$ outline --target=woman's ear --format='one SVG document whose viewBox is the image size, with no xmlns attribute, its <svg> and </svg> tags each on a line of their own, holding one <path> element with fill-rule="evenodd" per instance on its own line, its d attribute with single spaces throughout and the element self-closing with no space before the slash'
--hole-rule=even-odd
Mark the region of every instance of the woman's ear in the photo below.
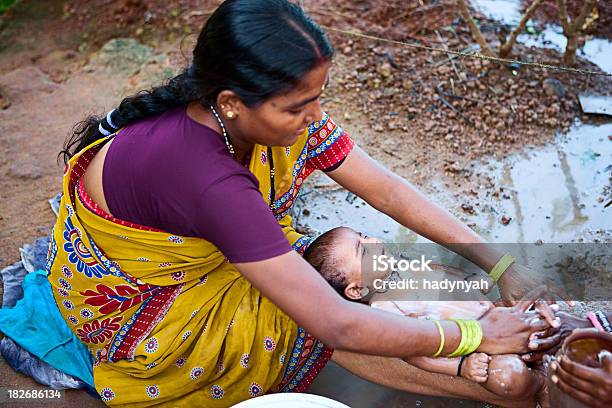
<svg viewBox="0 0 612 408">
<path fill-rule="evenodd" d="M 346 297 L 352 300 L 360 300 L 364 297 L 368 295 L 369 291 L 368 287 L 362 287 L 356 282 L 352 282 L 345 288 L 344 293 Z"/>
<path fill-rule="evenodd" d="M 244 108 L 244 104 L 240 99 L 237 94 L 230 90 L 223 90 L 218 94 L 217 99 L 217 106 L 219 113 L 223 119 L 234 119 L 240 115 Z"/>
</svg>

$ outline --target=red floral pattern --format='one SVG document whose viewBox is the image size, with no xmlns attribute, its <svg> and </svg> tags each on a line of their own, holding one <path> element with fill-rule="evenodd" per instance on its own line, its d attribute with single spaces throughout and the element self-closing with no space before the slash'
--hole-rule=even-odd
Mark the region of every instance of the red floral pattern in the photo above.
<svg viewBox="0 0 612 408">
<path fill-rule="evenodd" d="M 122 316 L 118 316 L 113 318 L 107 318 L 101 321 L 99 320 L 95 320 L 90 323 L 86 323 L 79 329 L 77 329 L 77 334 L 83 342 L 96 344 L 105 342 L 111 338 L 114 332 L 116 332 L 120 327 L 119 320 L 121 322 Z"/>
<path fill-rule="evenodd" d="M 137 287 L 129 285 L 118 285 L 113 288 L 102 284 L 98 284 L 95 291 L 90 289 L 79 293 L 86 297 L 84 303 L 94 306 L 99 307 L 99 313 L 104 315 L 112 313 L 118 309 L 122 312 L 140 303 L 154 295 L 161 290 L 161 288 L 145 284 Z"/>
</svg>

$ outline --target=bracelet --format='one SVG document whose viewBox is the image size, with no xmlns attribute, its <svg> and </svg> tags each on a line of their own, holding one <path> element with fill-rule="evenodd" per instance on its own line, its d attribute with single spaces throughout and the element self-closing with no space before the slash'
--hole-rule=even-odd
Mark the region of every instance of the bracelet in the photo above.
<svg viewBox="0 0 612 408">
<path fill-rule="evenodd" d="M 595 314 L 596 313 L 590 312 L 589 312 L 585 315 L 594 327 L 595 328 L 600 331 L 606 331 L 603 327 L 602 325 Z"/>
<path fill-rule="evenodd" d="M 504 272 L 515 262 L 515 258 L 509 254 L 504 254 L 498 261 L 491 270 L 489 275 L 495 284 L 501 277 Z"/>
<path fill-rule="evenodd" d="M 457 376 L 460 377 L 461 375 L 461 371 L 462 365 L 464 362 L 466 358 L 466 356 L 465 355 L 460 357 L 460 360 L 457 371 Z"/>
<path fill-rule="evenodd" d="M 443 328 L 441 324 L 438 320 L 433 320 L 434 324 L 437 326 L 440 336 L 440 343 L 439 347 L 437 351 L 433 356 L 434 358 L 439 356 L 442 352 L 445 342 L 445 336 Z"/>
<path fill-rule="evenodd" d="M 594 314 L 601 325 L 603 330 L 604 330 L 609 333 L 612 333 L 612 326 L 607 318 L 607 316 L 601 311 L 596 311 Z"/>
<path fill-rule="evenodd" d="M 454 357 L 471 354 L 473 352 L 479 347 L 482 341 L 483 335 L 482 327 L 478 321 L 474 320 L 454 319 L 449 319 L 454 322 L 459 326 L 461 333 L 461 340 L 459 345 L 455 351 L 448 355 L 448 357 Z"/>
</svg>

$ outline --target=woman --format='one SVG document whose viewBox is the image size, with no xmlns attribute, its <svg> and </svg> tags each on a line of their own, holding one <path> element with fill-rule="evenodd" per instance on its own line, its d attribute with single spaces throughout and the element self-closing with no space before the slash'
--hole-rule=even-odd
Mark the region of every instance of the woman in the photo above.
<svg viewBox="0 0 612 408">
<path fill-rule="evenodd" d="M 337 348 L 351 352 L 397 357 L 468 351 L 465 346 L 492 354 L 527 351 L 530 334 L 549 325 L 525 312 L 528 302 L 491 312 L 477 322 L 467 322 L 472 331 L 449 321 L 431 323 L 393 316 L 342 300 L 299 254 L 309 240 L 294 231 L 288 212 L 305 178 L 315 170 L 321 170 L 380 210 L 419 233 L 441 243 L 482 241 L 470 230 L 426 200 L 407 183 L 370 160 L 336 124 L 320 111 L 319 98 L 324 89 L 333 52 L 323 32 L 296 6 L 284 0 L 227 0 L 213 13 L 199 36 L 190 66 L 167 85 L 127 98 L 102 120 L 92 117 L 79 126 L 63 152 L 67 160 L 61 209 L 52 240 L 48 269 L 56 303 L 69 325 L 95 356 L 94 378 L 98 392 L 109 405 L 145 406 L 150 404 L 225 406 L 271 391 L 303 391 Z M 502 254 L 465 251 L 466 256 L 489 271 Z M 518 279 L 516 271 L 509 270 L 501 280 L 507 300 L 516 297 L 506 280 Z M 551 339 L 531 340 L 531 350 L 549 346 Z"/>
</svg>

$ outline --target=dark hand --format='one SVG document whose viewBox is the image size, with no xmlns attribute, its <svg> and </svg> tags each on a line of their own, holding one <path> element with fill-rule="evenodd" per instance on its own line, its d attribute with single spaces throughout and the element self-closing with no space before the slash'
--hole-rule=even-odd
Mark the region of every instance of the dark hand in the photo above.
<svg viewBox="0 0 612 408">
<path fill-rule="evenodd" d="M 574 303 L 564 291 L 559 288 L 548 278 L 544 274 L 538 273 L 522 265 L 515 263 L 504 273 L 498 282 L 502 299 L 507 306 L 514 306 L 518 300 L 525 297 L 528 291 L 533 288 L 542 287 L 546 289 L 542 293 L 541 297 L 549 303 L 554 303 L 554 296 L 566 300 L 571 306 Z"/>
<path fill-rule="evenodd" d="M 532 353 L 528 353 L 521 356 L 524 361 L 529 362 L 540 361 L 545 354 L 554 355 L 561 346 L 563 341 L 576 329 L 588 329 L 592 328 L 592 324 L 585 318 L 579 318 L 564 312 L 557 312 L 556 315 L 560 322 L 560 327 L 547 329 L 543 332 L 538 332 L 533 334 L 532 337 L 543 338 L 549 338 L 551 342 L 550 347 L 545 352 Z"/>
<path fill-rule="evenodd" d="M 490 354 L 508 354 L 512 353 L 521 354 L 529 352 L 535 352 L 543 350 L 549 347 L 549 343 L 547 339 L 530 338 L 533 333 L 543 331 L 550 327 L 546 321 L 541 318 L 539 314 L 525 311 L 531 306 L 527 303 L 520 303 L 516 306 L 511 308 L 498 307 L 490 309 L 479 321 L 483 329 L 483 339 L 478 351 Z"/>
<path fill-rule="evenodd" d="M 553 371 L 552 381 L 558 385 L 559 389 L 578 401 L 592 407 L 608 407 L 612 406 L 612 353 L 607 352 L 607 355 L 601 358 L 602 367 L 598 368 L 589 367 L 570 361 L 567 357 L 563 356 L 551 364 L 551 368 Z M 597 331 L 597 329 L 585 329 L 588 331 Z"/>
</svg>

